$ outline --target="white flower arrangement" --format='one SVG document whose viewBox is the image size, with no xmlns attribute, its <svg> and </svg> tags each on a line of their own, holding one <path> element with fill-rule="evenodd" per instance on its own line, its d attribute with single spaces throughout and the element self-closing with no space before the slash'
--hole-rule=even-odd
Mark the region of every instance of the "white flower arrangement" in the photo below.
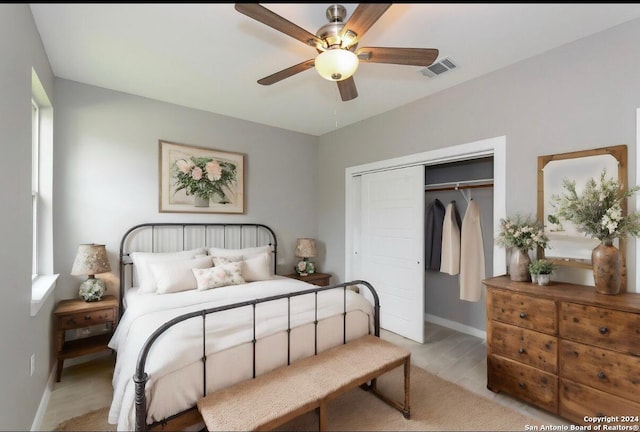
<svg viewBox="0 0 640 432">
<path fill-rule="evenodd" d="M 568 179 L 562 181 L 566 193 L 552 196 L 552 204 L 555 208 L 557 217 L 574 223 L 578 231 L 597 239 L 604 243 L 611 243 L 613 239 L 631 235 L 637 238 L 640 233 L 640 214 L 634 213 L 623 215 L 622 207 L 625 200 L 640 189 L 638 185 L 624 192 L 619 183 L 606 177 L 606 170 L 603 170 L 598 183 L 593 177 L 587 181 L 583 192 L 579 196 L 576 190 L 576 182 Z"/>
<path fill-rule="evenodd" d="M 535 220 L 529 217 L 524 217 L 520 215 L 516 215 L 514 219 L 501 219 L 501 231 L 496 241 L 497 244 L 507 247 L 515 247 L 524 251 L 528 251 L 539 247 L 546 248 L 549 240 L 544 231 L 542 224 Z"/>
</svg>

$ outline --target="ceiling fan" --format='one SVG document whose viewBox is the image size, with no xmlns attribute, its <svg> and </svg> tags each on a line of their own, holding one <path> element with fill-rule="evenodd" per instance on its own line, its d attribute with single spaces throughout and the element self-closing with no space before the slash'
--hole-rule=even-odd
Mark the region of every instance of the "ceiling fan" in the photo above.
<svg viewBox="0 0 640 432">
<path fill-rule="evenodd" d="M 438 49 L 412 48 L 371 47 L 358 48 L 358 44 L 364 35 L 387 10 L 392 4 L 359 4 L 345 23 L 346 11 L 344 6 L 337 4 L 328 7 L 326 13 L 329 23 L 322 26 L 315 35 L 309 32 L 259 4 L 249 4 L 237 3 L 234 8 L 241 13 L 300 41 L 316 49 L 319 53 L 314 59 L 310 59 L 258 80 L 259 84 L 270 85 L 314 67 L 323 78 L 336 82 L 343 102 L 355 99 L 358 95 L 353 76 L 360 62 L 381 63 L 418 66 L 429 66 L 435 61 L 439 53 Z"/>
</svg>

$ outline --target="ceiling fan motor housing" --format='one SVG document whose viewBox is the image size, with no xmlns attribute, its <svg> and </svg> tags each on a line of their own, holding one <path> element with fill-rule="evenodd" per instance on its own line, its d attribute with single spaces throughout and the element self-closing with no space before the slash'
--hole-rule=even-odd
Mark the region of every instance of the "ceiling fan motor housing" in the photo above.
<svg viewBox="0 0 640 432">
<path fill-rule="evenodd" d="M 335 4 L 328 7 L 326 11 L 326 16 L 329 22 L 321 27 L 316 34 L 325 44 L 324 49 L 336 48 L 344 48 L 341 33 L 344 27 L 344 21 L 347 12 L 345 7 L 339 4 Z M 348 48 L 353 51 L 357 45 L 353 45 Z M 353 39 L 355 35 L 351 37 Z"/>
</svg>

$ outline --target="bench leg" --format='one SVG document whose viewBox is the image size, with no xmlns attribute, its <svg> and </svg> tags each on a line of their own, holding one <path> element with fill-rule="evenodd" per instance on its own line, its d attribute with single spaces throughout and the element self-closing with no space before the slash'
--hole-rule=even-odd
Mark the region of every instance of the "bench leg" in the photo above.
<svg viewBox="0 0 640 432">
<path fill-rule="evenodd" d="M 321 432 L 326 430 L 326 403 L 325 399 L 320 400 L 320 405 L 318 409 L 319 413 L 319 431 L 322 431 Z"/>
<path fill-rule="evenodd" d="M 404 372 L 404 403 L 402 404 L 397 401 L 391 399 L 384 394 L 378 391 L 376 384 L 378 384 L 374 378 L 368 386 L 362 388 L 369 391 L 387 404 L 401 412 L 405 418 L 410 419 L 410 357 L 407 357 L 403 364 Z"/>
<path fill-rule="evenodd" d="M 405 418 L 410 419 L 410 361 L 411 360 L 407 359 L 404 364 L 404 403 L 403 414 Z"/>
</svg>

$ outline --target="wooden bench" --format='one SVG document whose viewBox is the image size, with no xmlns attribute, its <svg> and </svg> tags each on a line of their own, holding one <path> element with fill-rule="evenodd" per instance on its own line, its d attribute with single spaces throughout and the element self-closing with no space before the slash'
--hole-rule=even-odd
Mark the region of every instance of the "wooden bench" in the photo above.
<svg viewBox="0 0 640 432">
<path fill-rule="evenodd" d="M 208 431 L 270 430 L 314 409 L 319 410 L 319 429 L 326 430 L 326 406 L 328 401 L 351 389 L 372 383 L 365 388 L 402 413 L 406 419 L 410 417 L 409 395 L 410 379 L 410 352 L 375 336 L 370 335 L 359 338 L 274 370 L 257 377 L 215 392 L 199 400 L 197 405 Z M 375 378 L 400 366 L 404 366 L 404 403 L 400 404 L 377 391 Z"/>
</svg>

